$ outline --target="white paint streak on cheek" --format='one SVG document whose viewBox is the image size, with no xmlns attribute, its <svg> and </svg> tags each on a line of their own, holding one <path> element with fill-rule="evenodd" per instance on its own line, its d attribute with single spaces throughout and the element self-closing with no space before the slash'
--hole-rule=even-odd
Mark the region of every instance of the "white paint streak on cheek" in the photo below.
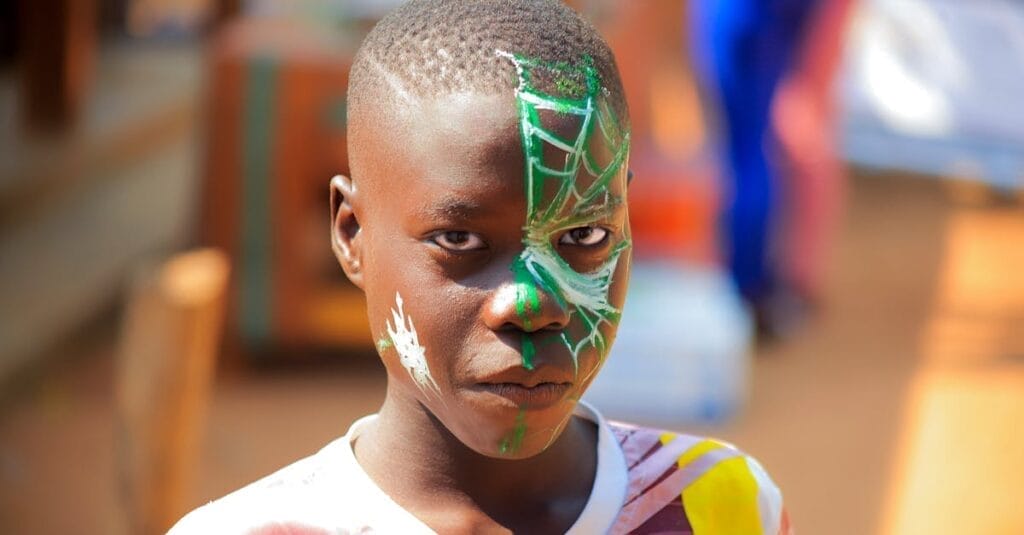
<svg viewBox="0 0 1024 535">
<path fill-rule="evenodd" d="M 399 356 L 400 362 L 420 388 L 425 391 L 431 391 L 440 397 L 440 389 L 431 374 L 425 356 L 425 348 L 419 344 L 418 337 L 411 317 L 405 316 L 402 297 L 396 292 L 396 308 L 392 309 L 393 325 L 390 320 L 386 322 L 387 331 Z"/>
</svg>

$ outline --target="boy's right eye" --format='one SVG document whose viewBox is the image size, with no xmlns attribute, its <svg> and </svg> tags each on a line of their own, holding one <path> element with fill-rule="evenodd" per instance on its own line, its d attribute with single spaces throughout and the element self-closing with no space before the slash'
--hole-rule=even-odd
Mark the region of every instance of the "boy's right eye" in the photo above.
<svg viewBox="0 0 1024 535">
<path fill-rule="evenodd" d="M 432 241 L 444 249 L 455 252 L 464 252 L 477 250 L 485 248 L 486 245 L 480 236 L 474 233 L 466 231 L 442 231 L 433 235 Z"/>
</svg>

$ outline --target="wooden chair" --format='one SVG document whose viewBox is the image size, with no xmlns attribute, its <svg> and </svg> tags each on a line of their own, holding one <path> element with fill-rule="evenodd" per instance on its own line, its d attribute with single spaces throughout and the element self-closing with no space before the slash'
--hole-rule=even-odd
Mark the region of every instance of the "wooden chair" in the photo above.
<svg viewBox="0 0 1024 535">
<path fill-rule="evenodd" d="M 193 483 L 221 333 L 229 266 L 226 255 L 216 249 L 202 249 L 177 255 L 157 266 L 141 270 L 132 284 L 123 321 L 117 361 L 117 458 L 129 532 L 142 534 L 165 533 L 186 510 Z"/>
</svg>

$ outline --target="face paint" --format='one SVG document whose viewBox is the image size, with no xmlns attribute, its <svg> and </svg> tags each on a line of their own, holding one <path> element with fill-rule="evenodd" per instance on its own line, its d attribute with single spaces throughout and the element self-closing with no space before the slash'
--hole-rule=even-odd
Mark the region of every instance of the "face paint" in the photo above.
<svg viewBox="0 0 1024 535">
<path fill-rule="evenodd" d="M 392 309 L 393 325 L 390 321 L 386 321 L 386 327 L 390 340 L 399 356 L 400 363 L 407 371 L 419 387 L 425 391 L 431 391 L 440 396 L 440 390 L 430 373 L 425 356 L 425 348 L 419 344 L 418 337 L 411 318 L 404 316 L 402 297 L 396 291 L 396 303 L 397 309 Z M 387 341 L 382 340 L 378 342 L 378 347 L 387 346 Z"/>
<path fill-rule="evenodd" d="M 609 303 L 608 292 L 619 258 L 631 246 L 628 237 L 615 245 L 604 263 L 588 273 L 578 273 L 559 255 L 552 243 L 554 236 L 569 229 L 587 225 L 612 212 L 624 200 L 610 192 L 608 186 L 614 180 L 624 180 L 623 169 L 629 150 L 629 132 L 623 132 L 607 101 L 607 91 L 603 89 L 591 58 L 585 56 L 581 65 L 541 62 L 498 50 L 497 55 L 509 59 L 516 67 L 518 78 L 516 93 L 522 143 L 526 161 L 524 179 L 527 202 L 527 219 L 524 228 L 524 249 L 511 267 L 517 281 L 517 310 L 529 330 L 529 315 L 538 311 L 537 289 L 547 291 L 563 306 L 572 305 L 571 315 L 578 316 L 586 332 L 575 339 L 564 329 L 560 339 L 569 351 L 578 370 L 579 355 L 589 346 L 595 348 L 603 360 L 608 348 L 604 334 L 599 330 L 603 323 L 618 323 L 621 311 Z M 541 110 L 579 118 L 581 126 L 574 139 L 564 139 L 541 124 Z M 554 76 L 554 87 L 561 95 L 546 94 L 534 85 L 534 76 L 540 70 Z M 545 143 L 567 153 L 560 169 L 547 165 L 543 158 Z M 606 166 L 600 165 L 592 149 L 595 141 L 603 142 L 613 156 Z M 522 346 L 524 367 L 532 369 L 533 343 L 524 332 Z M 594 180 L 580 185 L 578 178 L 582 168 Z M 555 195 L 550 199 L 543 198 L 553 182 Z"/>
<path fill-rule="evenodd" d="M 514 428 L 501 442 L 499 446 L 499 452 L 504 455 L 514 454 L 520 447 L 526 432 L 525 418 L 526 410 L 520 409 L 517 415 Z"/>
</svg>

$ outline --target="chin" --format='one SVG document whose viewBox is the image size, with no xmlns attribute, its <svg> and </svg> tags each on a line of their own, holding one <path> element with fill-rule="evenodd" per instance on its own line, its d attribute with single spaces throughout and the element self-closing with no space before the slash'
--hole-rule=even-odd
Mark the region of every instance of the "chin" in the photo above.
<svg viewBox="0 0 1024 535">
<path fill-rule="evenodd" d="M 545 451 L 557 440 L 570 420 L 577 403 L 569 398 L 559 403 L 543 409 L 520 409 L 512 405 L 492 406 L 450 424 L 443 418 L 439 419 L 459 441 L 478 454 L 497 459 L 519 460 L 533 457 Z M 459 404 L 463 410 L 478 405 L 474 403 Z"/>
</svg>

